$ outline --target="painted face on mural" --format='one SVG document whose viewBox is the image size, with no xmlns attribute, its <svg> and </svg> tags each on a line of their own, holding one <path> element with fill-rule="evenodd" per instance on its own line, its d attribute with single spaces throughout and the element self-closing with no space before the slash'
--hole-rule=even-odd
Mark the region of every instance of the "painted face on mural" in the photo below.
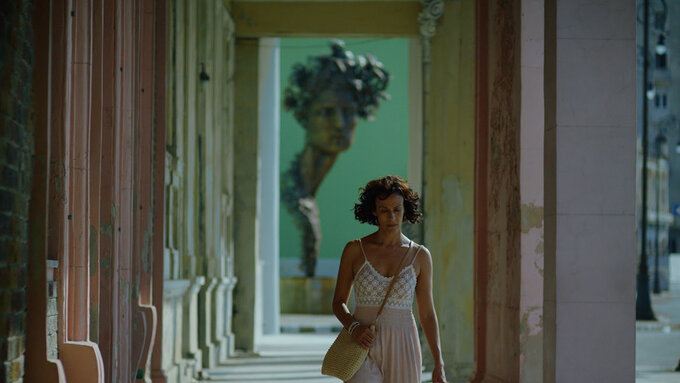
<svg viewBox="0 0 680 383">
<path fill-rule="evenodd" d="M 308 145 L 309 144 L 323 151 L 331 153 L 338 153 L 346 150 L 352 145 L 354 134 L 358 121 L 358 115 L 356 103 L 350 90 L 337 88 L 322 91 L 316 99 L 311 103 L 307 120 L 305 125 Z"/>
</svg>

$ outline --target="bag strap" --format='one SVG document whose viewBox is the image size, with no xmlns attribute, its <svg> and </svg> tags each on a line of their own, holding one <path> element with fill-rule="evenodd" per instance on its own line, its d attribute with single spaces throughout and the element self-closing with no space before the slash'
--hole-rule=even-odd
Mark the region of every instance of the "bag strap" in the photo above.
<svg viewBox="0 0 680 383">
<path fill-rule="evenodd" d="M 386 292 L 386 294 L 378 311 L 376 317 L 377 318 L 382 312 L 389 296 L 398 277 L 401 271 L 403 265 L 412 246 L 413 241 L 410 241 L 409 246 L 402 258 L 400 263 L 392 277 L 392 280 Z"/>
</svg>

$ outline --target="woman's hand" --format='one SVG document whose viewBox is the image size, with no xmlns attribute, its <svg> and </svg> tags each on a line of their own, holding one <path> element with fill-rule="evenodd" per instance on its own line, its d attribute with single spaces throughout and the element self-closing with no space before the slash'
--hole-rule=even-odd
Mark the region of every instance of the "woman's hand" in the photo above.
<svg viewBox="0 0 680 383">
<path fill-rule="evenodd" d="M 352 332 L 352 337 L 365 349 L 369 349 L 371 346 L 375 338 L 375 334 L 371 330 L 369 326 L 359 325 Z M 376 333 L 378 330 L 376 328 Z"/>
<path fill-rule="evenodd" d="M 444 370 L 444 366 L 442 365 L 435 365 L 435 367 L 432 374 L 432 383 L 447 383 Z"/>
</svg>

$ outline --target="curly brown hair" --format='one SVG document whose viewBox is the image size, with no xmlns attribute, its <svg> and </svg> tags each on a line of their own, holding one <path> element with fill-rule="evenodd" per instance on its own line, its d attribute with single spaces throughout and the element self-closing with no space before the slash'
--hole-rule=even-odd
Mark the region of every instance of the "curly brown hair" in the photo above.
<svg viewBox="0 0 680 383">
<path fill-rule="evenodd" d="M 378 222 L 377 218 L 373 213 L 376 208 L 376 198 L 385 199 L 395 193 L 399 193 L 404 199 L 404 220 L 413 223 L 417 223 L 421 221 L 422 213 L 418 210 L 420 197 L 408 184 L 404 179 L 398 176 L 390 175 L 369 181 L 365 187 L 359 189 L 360 193 L 359 202 L 354 204 L 354 209 L 355 219 L 362 223 L 369 223 L 377 226 Z"/>
</svg>

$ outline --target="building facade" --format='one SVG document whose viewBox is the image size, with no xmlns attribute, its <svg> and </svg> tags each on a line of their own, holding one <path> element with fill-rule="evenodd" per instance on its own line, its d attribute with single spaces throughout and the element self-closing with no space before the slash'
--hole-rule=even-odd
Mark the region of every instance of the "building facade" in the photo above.
<svg viewBox="0 0 680 383">
<path fill-rule="evenodd" d="M 680 126 L 678 120 L 680 109 L 677 92 L 672 84 L 677 84 L 680 68 L 677 63 L 676 53 L 680 46 L 680 42 L 674 32 L 680 28 L 676 22 L 680 16 L 680 7 L 673 2 L 660 1 L 650 1 L 648 29 L 648 45 L 646 54 L 648 62 L 648 85 L 643 84 L 643 61 L 645 57 L 643 35 L 644 27 L 641 1 L 637 1 L 638 9 L 637 37 L 638 53 L 637 83 L 640 94 L 637 101 L 638 147 L 638 172 L 642 169 L 643 153 L 642 148 L 643 102 L 647 102 L 648 110 L 647 127 L 648 131 L 647 166 L 648 179 L 647 192 L 647 223 L 646 248 L 650 273 L 650 291 L 659 292 L 669 290 L 669 254 L 677 252 L 679 230 L 677 217 L 673 212 L 673 206 L 680 204 L 680 195 L 678 191 L 680 184 Z M 641 175 L 638 179 L 638 217 L 642 216 Z M 640 254 L 643 226 L 639 217 L 638 227 L 638 254 Z"/>
</svg>

